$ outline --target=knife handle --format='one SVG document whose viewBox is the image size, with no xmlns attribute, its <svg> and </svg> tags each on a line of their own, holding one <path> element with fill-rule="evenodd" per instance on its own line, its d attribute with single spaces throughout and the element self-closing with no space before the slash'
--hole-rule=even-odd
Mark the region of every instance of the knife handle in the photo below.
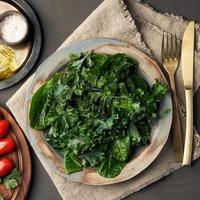
<svg viewBox="0 0 200 200">
<path fill-rule="evenodd" d="M 191 89 L 185 89 L 186 105 L 186 132 L 185 143 L 184 152 L 183 161 L 183 165 L 189 165 L 191 164 L 192 156 L 193 137 L 193 90 Z"/>
<path fill-rule="evenodd" d="M 182 139 L 181 128 L 179 115 L 177 99 L 176 92 L 176 88 L 175 83 L 174 76 L 170 76 L 170 81 L 171 89 L 173 104 L 173 120 L 172 125 L 173 143 L 173 155 L 174 161 L 178 163 L 182 163 L 183 161 L 183 146 Z"/>
</svg>

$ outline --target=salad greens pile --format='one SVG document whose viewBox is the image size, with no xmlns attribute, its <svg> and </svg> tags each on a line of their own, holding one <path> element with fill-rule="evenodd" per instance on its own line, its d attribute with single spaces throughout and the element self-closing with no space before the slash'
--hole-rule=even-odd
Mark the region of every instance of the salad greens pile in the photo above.
<svg viewBox="0 0 200 200">
<path fill-rule="evenodd" d="M 33 95 L 29 114 L 31 127 L 37 130 L 43 131 L 46 140 L 53 148 L 64 151 L 64 161 L 66 172 L 71 173 L 79 171 L 86 167 L 95 167 L 98 173 L 102 176 L 111 178 L 118 175 L 134 153 L 135 147 L 150 143 L 151 125 L 158 116 L 159 104 L 164 98 L 168 91 L 167 86 L 157 80 L 151 88 L 142 76 L 138 73 L 138 62 L 124 54 L 119 53 L 114 55 L 100 54 L 90 52 L 77 54 L 70 54 L 68 63 L 65 71 L 54 74 L 52 78 L 37 90 L 35 94 Z"/>
</svg>

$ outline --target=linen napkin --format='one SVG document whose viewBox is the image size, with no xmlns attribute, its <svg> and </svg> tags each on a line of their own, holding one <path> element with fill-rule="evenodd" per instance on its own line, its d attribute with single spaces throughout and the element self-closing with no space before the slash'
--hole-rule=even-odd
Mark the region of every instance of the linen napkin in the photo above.
<svg viewBox="0 0 200 200">
<path fill-rule="evenodd" d="M 188 22 L 181 17 L 170 14 L 163 14 L 159 13 L 149 6 L 135 0 L 126 0 L 125 2 L 121 0 L 105 0 L 72 34 L 62 45 L 60 49 L 74 42 L 86 39 L 97 38 L 109 38 L 116 39 L 130 43 L 154 58 L 158 62 L 160 62 L 162 33 L 167 32 L 177 35 L 180 40 L 182 38 L 184 30 Z M 132 193 L 141 189 L 167 175 L 181 166 L 173 162 L 173 157 L 171 139 L 170 137 L 164 148 L 154 162 L 145 170 L 137 176 L 125 182 L 117 184 L 105 186 L 89 186 L 69 181 L 52 171 L 36 151 L 36 153 L 58 190 L 63 199 L 70 200 L 95 200 L 105 199 L 106 200 L 121 199 Z M 23 130 L 25 130 L 25 120 L 20 116 L 25 116 L 24 103 L 26 99 L 26 93 L 29 87 L 30 83 L 34 76 L 33 74 L 26 82 L 7 103 L 8 106 Z M 176 78 L 178 88 L 179 108 L 181 115 L 181 120 L 183 131 L 185 126 L 185 103 L 182 78 L 180 68 L 179 66 Z M 197 38 L 195 50 L 195 92 L 199 86 L 200 68 L 196 68 L 200 65 L 200 42 Z M 198 158 L 200 155 L 200 138 L 194 126 L 194 149 L 193 160 Z M 196 23 L 196 35 L 198 39 L 200 35 L 200 25 Z"/>
</svg>

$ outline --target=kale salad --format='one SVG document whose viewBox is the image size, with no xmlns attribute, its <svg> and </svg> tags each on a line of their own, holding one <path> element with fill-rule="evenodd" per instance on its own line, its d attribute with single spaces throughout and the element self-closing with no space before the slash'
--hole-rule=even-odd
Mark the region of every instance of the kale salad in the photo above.
<svg viewBox="0 0 200 200">
<path fill-rule="evenodd" d="M 69 54 L 69 61 L 62 72 L 57 72 L 43 85 L 36 91 L 32 98 L 29 115 L 31 127 L 36 130 L 42 131 L 47 142 L 55 149 L 64 152 L 64 162 L 66 173 L 70 174 L 81 170 L 88 167 L 96 168 L 97 173 L 104 177 L 111 178 L 118 175 L 133 156 L 137 147 L 149 144 L 151 136 L 151 128 L 154 121 L 159 119 L 159 105 L 162 101 L 168 92 L 168 87 L 157 79 L 151 87 L 139 72 L 139 65 L 137 61 L 122 53 L 112 55 L 89 52 L 76 54 Z"/>
</svg>

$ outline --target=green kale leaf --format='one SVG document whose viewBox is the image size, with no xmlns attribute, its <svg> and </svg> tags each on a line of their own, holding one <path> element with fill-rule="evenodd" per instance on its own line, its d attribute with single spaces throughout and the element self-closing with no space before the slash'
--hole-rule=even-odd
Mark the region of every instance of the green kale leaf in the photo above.
<svg viewBox="0 0 200 200">
<path fill-rule="evenodd" d="M 64 158 L 64 162 L 65 170 L 68 174 L 76 172 L 81 170 L 82 168 L 80 160 L 75 157 L 68 152 L 65 152 Z"/>
<path fill-rule="evenodd" d="M 122 138 L 115 141 L 114 142 L 111 148 L 111 152 L 114 157 L 119 161 L 125 162 L 126 161 L 127 161 L 130 151 L 130 137 L 128 136 L 124 137 L 126 138 Z"/>
<path fill-rule="evenodd" d="M 140 144 L 140 143 L 142 139 L 142 137 L 141 137 L 137 128 L 134 123 L 131 123 L 129 127 L 128 132 L 130 138 L 130 142 L 132 146 L 134 146 Z"/>
<path fill-rule="evenodd" d="M 125 162 L 119 161 L 116 159 L 114 157 L 110 152 L 107 157 L 101 164 L 96 167 L 97 172 L 102 176 L 108 178 L 112 178 L 116 176 L 121 172 L 125 165 Z"/>
<path fill-rule="evenodd" d="M 168 91 L 168 89 L 166 85 L 161 82 L 157 80 L 156 79 L 156 83 L 154 83 L 153 87 L 152 85 L 152 90 L 151 92 L 153 95 L 156 102 L 161 102 L 164 98 L 166 95 Z"/>
</svg>

